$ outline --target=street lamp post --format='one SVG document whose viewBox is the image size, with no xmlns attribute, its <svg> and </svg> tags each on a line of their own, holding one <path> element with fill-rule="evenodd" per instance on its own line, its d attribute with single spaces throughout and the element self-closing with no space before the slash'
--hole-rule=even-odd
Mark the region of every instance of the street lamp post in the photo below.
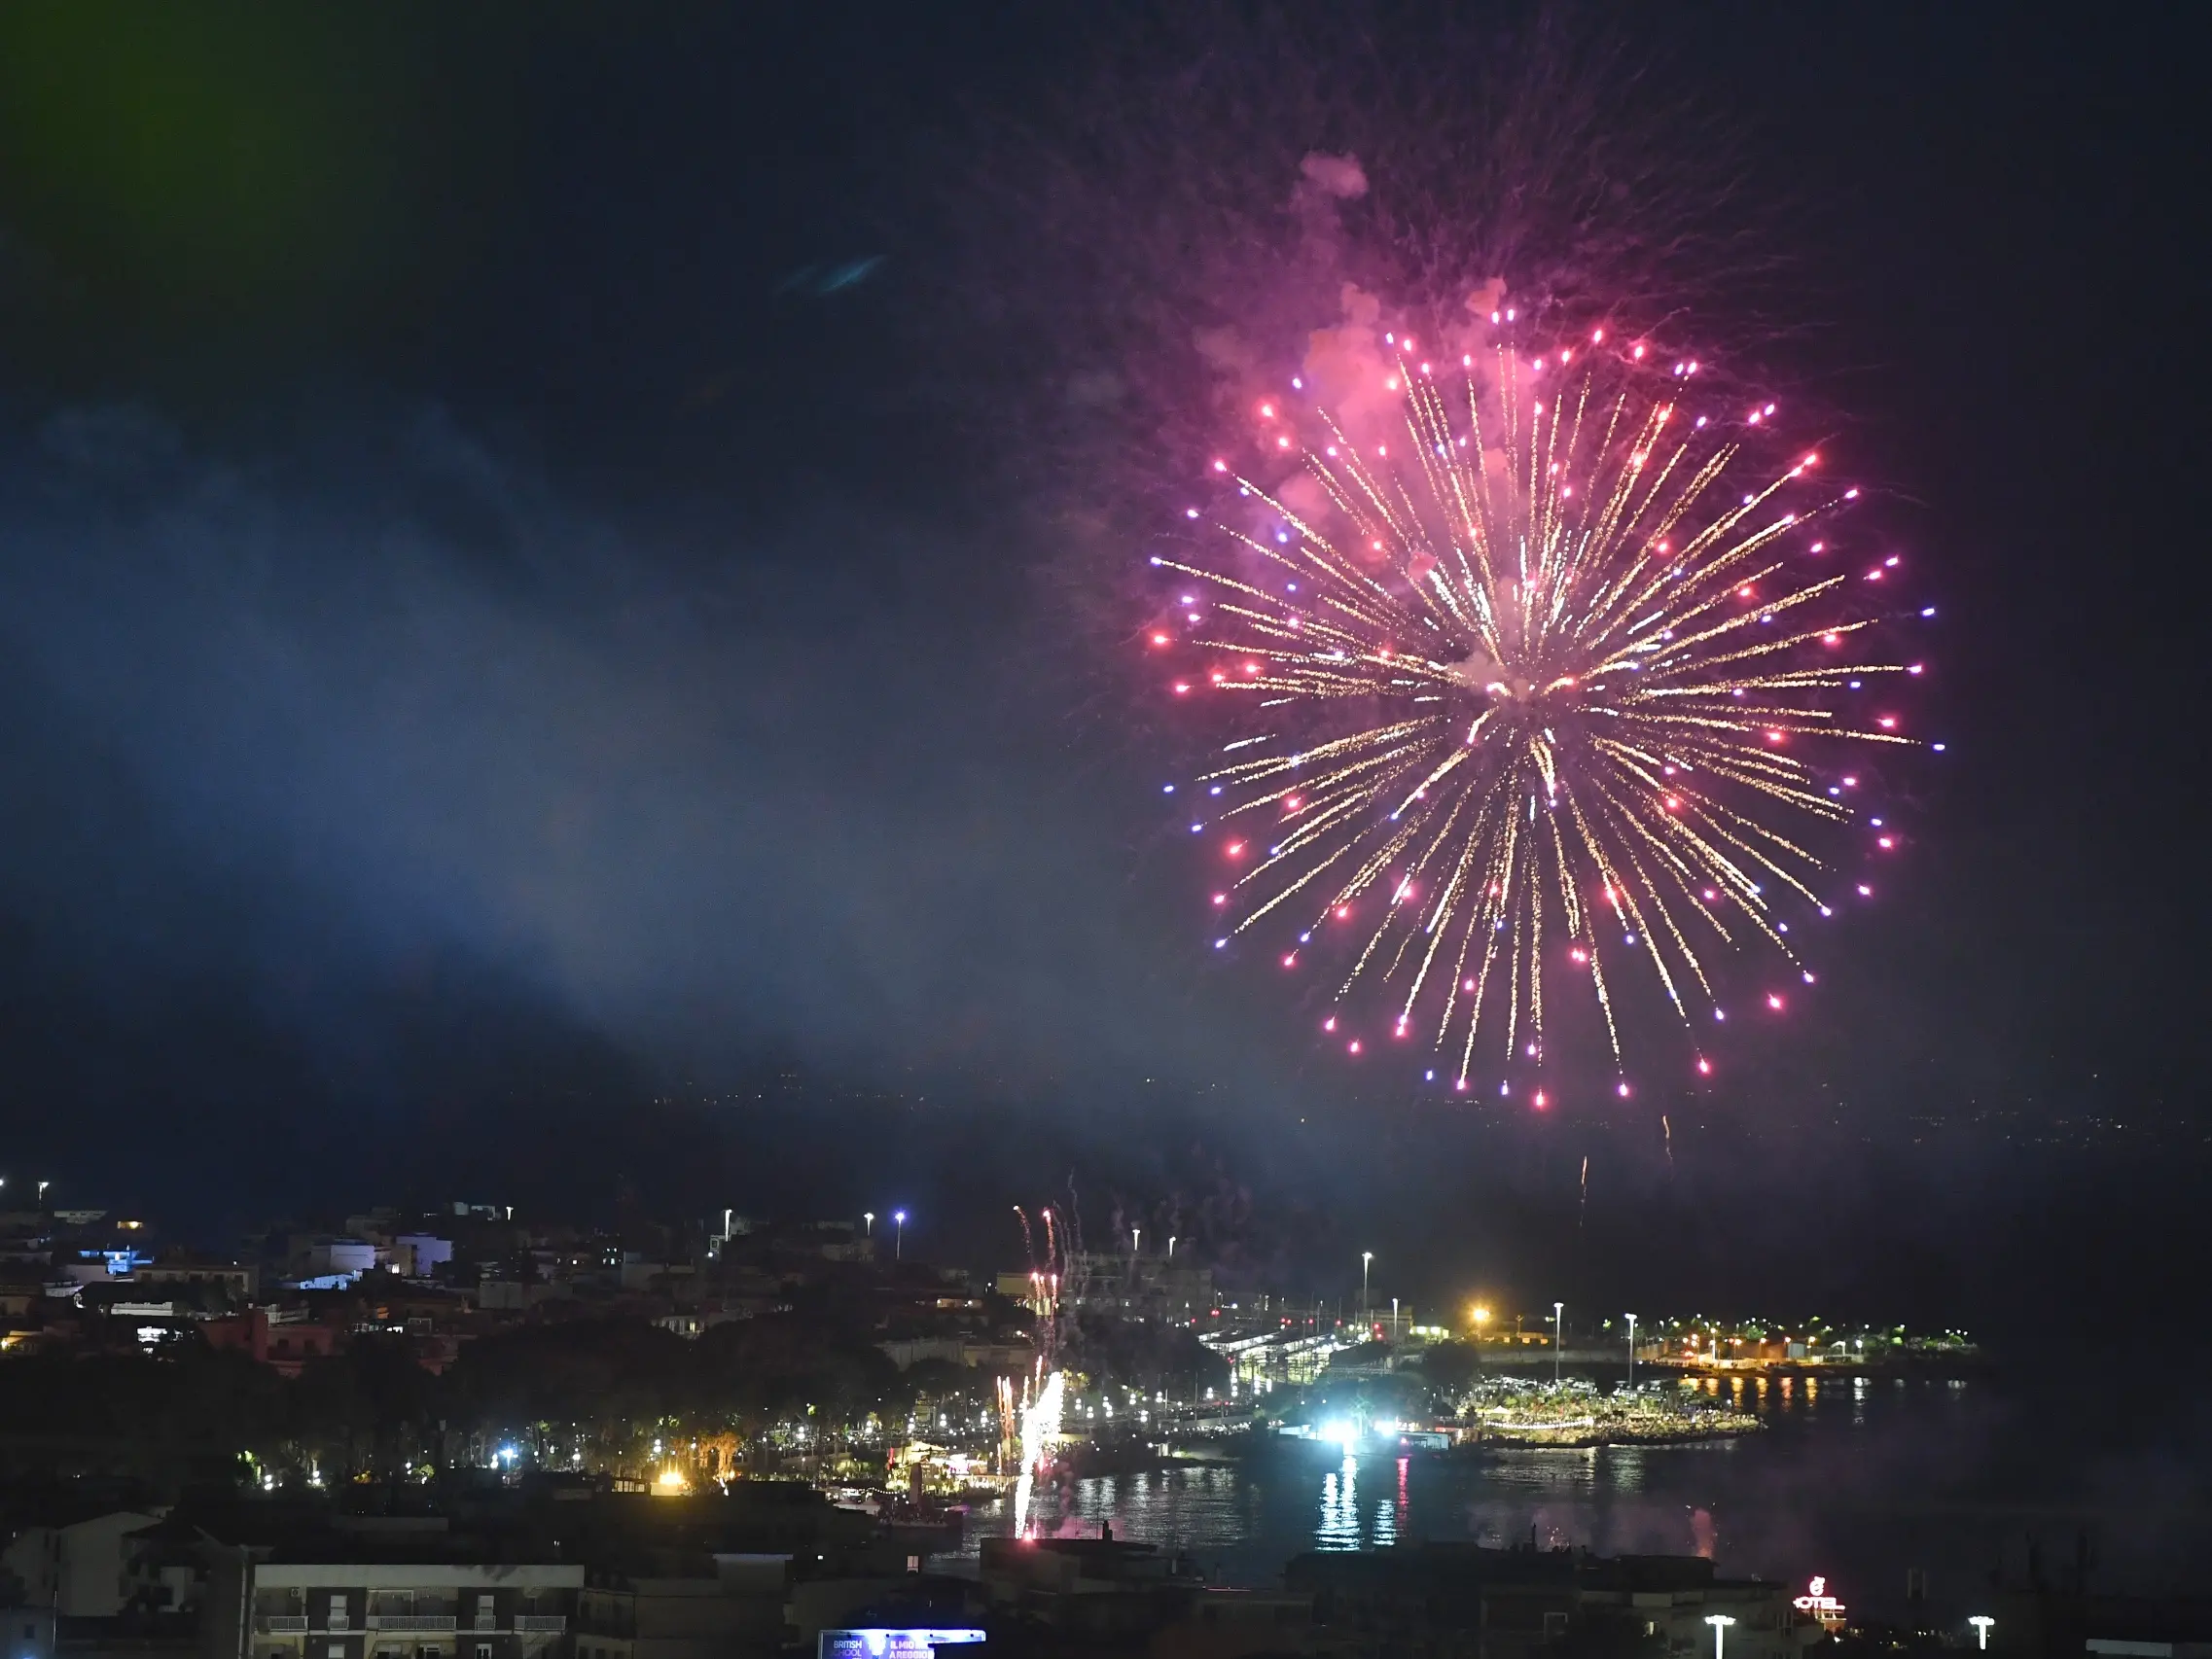
<svg viewBox="0 0 2212 1659">
<path fill-rule="evenodd" d="M 1555 1388 L 1560 1382 L 1561 1352 L 1563 1345 L 1563 1301 L 1554 1301 L 1554 1376 Z"/>
<path fill-rule="evenodd" d="M 1990 1615 L 1979 1614 L 1970 1617 L 1967 1622 L 1976 1629 L 1978 1638 L 1978 1650 L 1985 1651 L 1988 1646 L 1989 1632 L 1996 1621 Z"/>
<path fill-rule="evenodd" d="M 895 1223 L 895 1260 L 903 1260 L 903 1235 L 904 1225 L 908 1218 L 907 1212 L 902 1209 L 894 1212 L 892 1218 Z"/>
<path fill-rule="evenodd" d="M 1132 1256 L 1141 1254 L 1141 1228 L 1132 1228 Z"/>
<path fill-rule="evenodd" d="M 1722 1614 L 1708 1614 L 1703 1621 L 1714 1629 L 1715 1641 L 1715 1659 L 1724 1659 L 1724 1649 L 1725 1630 L 1736 1622 L 1732 1616 Z"/>
<path fill-rule="evenodd" d="M 1374 1254 L 1374 1252 L 1362 1252 L 1363 1275 L 1362 1316 L 1363 1324 L 1368 1322 L 1370 1299 L 1369 1295 L 1370 1270 Z"/>
<path fill-rule="evenodd" d="M 1627 1384 L 1631 1392 L 1633 1387 L 1633 1369 L 1635 1354 L 1635 1328 L 1637 1322 L 1637 1316 L 1631 1313 L 1624 1316 L 1627 1327 L 1628 1369 L 1627 1374 Z"/>
<path fill-rule="evenodd" d="M 874 1213 L 871 1212 L 864 1212 L 864 1236 L 872 1238 L 873 1221 L 875 1218 Z"/>
</svg>

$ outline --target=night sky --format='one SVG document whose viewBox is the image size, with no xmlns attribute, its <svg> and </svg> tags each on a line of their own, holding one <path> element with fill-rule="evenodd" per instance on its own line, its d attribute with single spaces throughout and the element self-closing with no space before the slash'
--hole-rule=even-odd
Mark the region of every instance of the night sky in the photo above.
<svg viewBox="0 0 2212 1659">
<path fill-rule="evenodd" d="M 1369 1236 L 1425 1251 L 1409 1293 L 1466 1275 L 1669 1298 L 1837 1295 L 1964 1322 L 2060 1294 L 2151 1301 L 2197 1263 L 2208 1136 L 2202 701 L 2207 245 L 2196 21 L 1959 8 L 1647 8 L 1610 44 L 1636 177 L 1714 196 L 1760 252 L 1720 255 L 1682 324 L 1823 409 L 1920 587 L 1942 605 L 1925 708 L 1950 745 L 1910 776 L 1909 852 L 1887 896 L 1826 947 L 1820 996 L 1733 1050 L 1719 1089 L 1534 1124 L 1450 1110 L 1315 1049 L 1304 1014 L 1203 949 L 1199 873 L 1157 807 L 1179 739 L 1135 660 L 1137 542 L 1216 412 L 1193 336 L 1251 293 L 1250 346 L 1287 364 L 1315 317 L 1222 199 L 1281 222 L 1306 150 L 1358 150 L 1381 199 L 1422 151 L 1426 97 L 1521 48 L 1524 11 L 1434 26 L 1422 6 L 1232 14 L 833 6 L 707 7 L 148 13 L 127 32 L 51 8 L 0 21 L 0 1175 L 161 1212 L 181 1231 L 399 1194 L 613 1207 L 618 1180 L 665 1204 L 926 1209 L 946 1251 L 1012 1253 L 1002 1205 L 1084 1185 L 1095 1233 L 1115 1210 L 1231 1191 L 1246 1257 L 1326 1285 Z M 1351 219 L 1300 278 L 1373 272 Z"/>
</svg>

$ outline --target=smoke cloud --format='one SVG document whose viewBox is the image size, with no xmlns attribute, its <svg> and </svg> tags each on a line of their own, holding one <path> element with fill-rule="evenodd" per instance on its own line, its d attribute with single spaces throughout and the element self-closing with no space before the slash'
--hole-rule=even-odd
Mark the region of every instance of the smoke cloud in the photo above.
<svg viewBox="0 0 2212 1659">
<path fill-rule="evenodd" d="M 1301 163 L 1301 173 L 1306 187 L 1322 195 L 1339 200 L 1355 199 L 1368 194 L 1368 181 L 1357 156 L 1329 156 L 1318 152 L 1307 155 Z"/>
<path fill-rule="evenodd" d="M 972 545 L 822 506 L 774 530 L 708 530 L 712 560 L 681 553 L 700 533 L 581 506 L 434 411 L 318 448 L 208 458 L 145 410 L 106 408 L 57 416 L 0 483 L 0 623 L 16 691 L 18 735 L 0 764 L 18 852 L 0 866 L 0 901 L 25 931 L 18 973 L 71 976 L 120 1019 L 191 984 L 232 983 L 258 1032 L 299 1057 L 294 1083 L 368 1102 L 407 1092 L 381 998 L 442 972 L 493 985 L 650 1076 L 729 1070 L 765 1048 L 825 1058 L 849 1071 L 979 1068 L 1014 1086 L 1047 1087 L 1076 1052 L 1107 1077 L 1196 1063 L 1215 1040 L 1159 970 L 1180 954 L 1174 891 L 1129 904 L 1130 855 L 1094 808 L 1100 793 L 1134 798 L 1134 783 L 1069 751 L 1056 695 L 1037 697 L 1022 597 L 994 596 Z"/>
</svg>

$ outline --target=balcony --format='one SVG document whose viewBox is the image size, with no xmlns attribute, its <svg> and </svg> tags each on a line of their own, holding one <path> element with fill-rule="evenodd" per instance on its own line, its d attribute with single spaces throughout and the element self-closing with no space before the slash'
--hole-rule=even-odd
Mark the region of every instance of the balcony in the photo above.
<svg viewBox="0 0 2212 1659">
<path fill-rule="evenodd" d="M 299 1635 L 307 1632 L 308 1621 L 303 1615 L 261 1615 L 255 1620 L 258 1631 L 268 1634 Z"/>
<path fill-rule="evenodd" d="M 548 1633 L 556 1634 L 564 1632 L 567 1626 L 566 1615 L 517 1614 L 512 1623 L 517 1634 Z"/>
<path fill-rule="evenodd" d="M 458 1621 L 451 1615 L 370 1613 L 366 1622 L 369 1629 L 389 1632 L 454 1632 Z"/>
</svg>

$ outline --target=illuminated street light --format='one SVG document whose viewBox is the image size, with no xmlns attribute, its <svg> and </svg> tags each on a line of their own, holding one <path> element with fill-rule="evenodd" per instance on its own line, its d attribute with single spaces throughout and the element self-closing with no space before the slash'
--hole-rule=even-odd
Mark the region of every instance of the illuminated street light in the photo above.
<svg viewBox="0 0 2212 1659">
<path fill-rule="evenodd" d="M 1370 1268 L 1374 1256 L 1374 1252 L 1362 1252 L 1363 1276 L 1362 1316 L 1364 1324 L 1368 1318 L 1369 1300 Z"/>
<path fill-rule="evenodd" d="M 864 1237 L 872 1237 L 873 1222 L 875 1218 L 874 1213 L 871 1212 L 864 1212 Z"/>
<path fill-rule="evenodd" d="M 1132 1228 L 1132 1257 L 1141 1254 L 1141 1228 Z"/>
<path fill-rule="evenodd" d="M 1725 1629 L 1733 1625 L 1736 1621 L 1732 1616 L 1722 1614 L 1710 1614 L 1705 1616 L 1704 1621 L 1715 1630 L 1715 1659 L 1724 1659 Z"/>
<path fill-rule="evenodd" d="M 1988 1646 L 1989 1632 L 1995 1622 L 1992 1616 L 1983 1614 L 1971 1615 L 1967 1622 L 1976 1628 L 1978 1639 L 1978 1650 L 1985 1651 Z"/>
<path fill-rule="evenodd" d="M 903 1261 L 903 1229 L 909 1214 L 902 1209 L 894 1212 L 893 1218 L 896 1227 L 895 1244 L 895 1259 Z"/>
<path fill-rule="evenodd" d="M 1635 1328 L 1637 1322 L 1637 1316 L 1631 1313 L 1624 1316 L 1627 1327 L 1628 1366 L 1627 1385 L 1631 1391 L 1633 1387 L 1633 1369 L 1635 1354 Z"/>
<path fill-rule="evenodd" d="M 1554 1380 L 1556 1388 L 1560 1381 L 1561 1352 L 1563 1346 L 1563 1301 L 1554 1301 Z"/>
</svg>

